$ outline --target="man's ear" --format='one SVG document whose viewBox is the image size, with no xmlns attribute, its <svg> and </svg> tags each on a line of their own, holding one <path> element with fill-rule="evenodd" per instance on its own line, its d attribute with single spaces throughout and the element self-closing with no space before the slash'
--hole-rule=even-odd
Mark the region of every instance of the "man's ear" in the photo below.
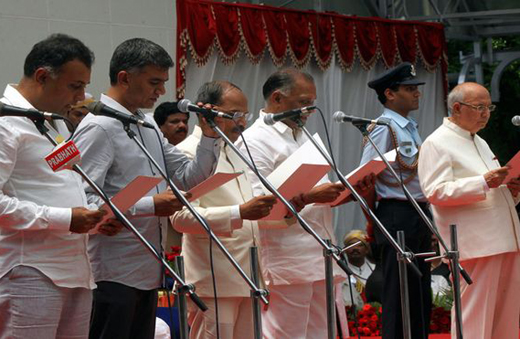
<svg viewBox="0 0 520 339">
<path fill-rule="evenodd" d="M 45 85 L 46 81 L 48 80 L 51 75 L 48 69 L 44 68 L 45 67 L 40 67 L 35 71 L 33 75 L 33 79 L 39 84 L 41 85 Z"/>
<path fill-rule="evenodd" d="M 127 88 L 129 85 L 131 74 L 126 71 L 122 70 L 124 71 L 120 71 L 117 75 L 117 84 Z"/>
<path fill-rule="evenodd" d="M 452 106 L 450 110 L 451 114 L 451 116 L 456 116 L 460 115 L 461 104 L 459 102 L 455 102 Z"/>
<path fill-rule="evenodd" d="M 272 100 L 274 102 L 278 104 L 280 103 L 282 98 L 282 94 L 277 90 L 275 91 L 271 94 Z"/>
<path fill-rule="evenodd" d="M 388 102 L 389 101 L 393 101 L 395 97 L 395 92 L 393 91 L 389 88 L 387 88 L 386 90 L 385 88 L 384 94 Z"/>
</svg>

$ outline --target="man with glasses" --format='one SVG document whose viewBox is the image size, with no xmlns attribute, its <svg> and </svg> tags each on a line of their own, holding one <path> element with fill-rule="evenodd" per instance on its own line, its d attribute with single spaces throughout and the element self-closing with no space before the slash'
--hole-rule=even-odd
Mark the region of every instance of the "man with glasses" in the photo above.
<svg viewBox="0 0 520 339">
<path fill-rule="evenodd" d="M 515 208 L 520 199 L 520 181 L 517 177 L 505 182 L 509 168 L 501 166 L 485 141 L 476 134 L 485 127 L 495 107 L 486 88 L 476 83 L 463 83 L 452 90 L 448 97 L 448 105 L 452 116 L 444 119 L 443 124 L 424 141 L 419 162 L 420 185 L 432 206 L 436 224 L 441 234 L 448 243 L 450 236 L 449 225 L 456 224 L 461 264 L 474 280 L 471 286 L 461 280 L 463 329 L 465 337 L 474 339 L 485 338 L 516 338 L 518 334 L 518 322 L 520 310 L 520 254 L 520 224 Z M 452 321 L 452 338 L 455 338 L 455 327 Z"/>
<path fill-rule="evenodd" d="M 171 217 L 173 227 L 178 231 L 184 233 L 182 251 L 185 261 L 187 283 L 195 283 L 199 295 L 208 307 L 209 311 L 203 312 L 191 303 L 189 307 L 190 339 L 217 338 L 214 287 L 217 291 L 219 330 L 220 338 L 225 339 L 253 338 L 252 306 L 249 287 L 222 252 L 217 247 L 211 254 L 209 237 L 202 227 L 189 211 L 185 208 Z M 246 166 L 232 150 L 225 146 L 221 150 L 215 172 L 233 173 L 243 171 L 242 175 L 209 193 L 193 203 L 197 210 L 208 222 L 211 228 L 244 270 L 250 277 L 250 262 L 249 247 L 258 246 L 258 226 L 256 221 L 268 215 L 276 200 L 272 195 L 253 197 L 250 179 L 245 171 Z M 223 81 L 206 82 L 198 91 L 197 101 L 213 105 L 216 110 L 233 115 L 233 120 L 217 118 L 214 120 L 227 137 L 234 143 L 244 129 L 249 116 L 247 98 L 239 88 L 231 83 Z M 196 125 L 192 134 L 177 147 L 193 159 L 202 134 L 200 127 Z M 213 287 L 212 270 L 216 281 Z"/>
<path fill-rule="evenodd" d="M 417 129 L 418 125 L 408 114 L 419 108 L 420 92 L 418 86 L 425 83 L 416 79 L 415 68 L 409 63 L 403 63 L 380 75 L 367 84 L 376 91 L 379 100 L 385 108 L 381 117 L 389 120 L 391 128 L 379 125 L 369 127 L 374 142 L 383 153 L 398 148 L 396 160 L 393 165 L 396 172 L 400 173 L 407 188 L 426 214 L 430 216 L 426 198 L 421 190 L 417 173 L 417 160 L 419 156 L 419 149 L 422 142 Z M 430 250 L 431 233 L 426 225 L 388 169 L 378 176 L 375 187 L 377 200 L 376 215 L 395 239 L 398 231 L 404 231 L 406 244 L 409 250 L 415 253 L 426 252 Z M 370 221 L 367 226 L 367 233 L 375 235 L 375 253 L 381 256 L 383 271 L 383 280 L 382 303 L 383 307 L 382 324 L 382 334 L 384 339 L 396 339 L 403 338 L 403 333 L 398 264 L 396 252 L 378 228 L 373 230 Z M 430 265 L 420 258 L 413 261 L 422 273 L 421 279 L 414 271 L 408 270 L 408 278 L 412 339 L 427 339 L 431 310 Z M 363 164 L 378 156 L 375 150 L 370 143 L 365 143 L 361 163 Z M 374 206 L 375 202 L 373 198 L 369 203 Z"/>
</svg>

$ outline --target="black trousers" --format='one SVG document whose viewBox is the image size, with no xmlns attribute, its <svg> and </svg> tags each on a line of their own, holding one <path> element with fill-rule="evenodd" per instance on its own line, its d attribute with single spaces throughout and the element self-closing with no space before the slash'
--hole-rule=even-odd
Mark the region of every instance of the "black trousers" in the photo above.
<svg viewBox="0 0 520 339">
<path fill-rule="evenodd" d="M 403 333 L 398 264 L 396 252 L 380 231 L 376 228 L 374 232 L 377 250 L 381 255 L 383 268 L 382 315 L 382 338 L 387 339 L 403 339 Z M 431 249 L 431 232 L 412 205 L 407 201 L 384 199 L 379 202 L 375 214 L 393 237 L 397 240 L 397 231 L 403 230 L 405 234 L 405 246 L 414 253 L 427 252 Z M 431 283 L 430 264 L 419 258 L 413 261 L 422 273 L 421 279 L 411 270 L 407 270 L 408 280 L 412 339 L 428 339 L 432 299 L 431 290 Z M 423 202 L 421 207 L 428 217 L 432 216 Z"/>
<path fill-rule="evenodd" d="M 93 292 L 93 304 L 89 336 L 89 339 L 128 339 L 132 338 L 139 339 L 153 339 L 155 334 L 155 325 L 157 301 L 157 290 L 141 290 L 118 283 L 101 281 L 96 283 L 97 287 Z"/>
</svg>

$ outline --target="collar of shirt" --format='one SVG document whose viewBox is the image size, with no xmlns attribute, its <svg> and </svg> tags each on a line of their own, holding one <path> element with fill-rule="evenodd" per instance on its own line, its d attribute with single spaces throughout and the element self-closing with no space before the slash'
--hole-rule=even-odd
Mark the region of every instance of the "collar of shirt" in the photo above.
<svg viewBox="0 0 520 339">
<path fill-rule="evenodd" d="M 272 127 L 281 134 L 285 134 L 289 135 L 294 138 L 298 138 L 301 134 L 301 132 L 299 129 L 295 131 L 282 121 L 279 121 L 269 127 Z M 268 126 L 270 126 L 264 123 L 264 119 L 265 115 L 269 114 L 273 114 L 271 113 L 266 113 L 262 108 L 260 111 L 258 120 L 259 120 L 262 125 Z"/>
<path fill-rule="evenodd" d="M 406 128 L 407 124 L 412 124 L 413 127 L 417 128 L 418 126 L 417 122 L 413 119 L 409 117 L 404 117 L 398 113 L 390 109 L 386 108 L 385 108 L 383 113 L 382 116 L 388 118 L 392 120 L 402 128 Z"/>
<path fill-rule="evenodd" d="M 4 98 L 8 100 L 11 105 L 22 108 L 27 109 L 35 109 L 35 107 L 19 92 L 17 88 L 18 84 L 8 84 L 5 89 L 3 94 Z M 70 135 L 63 120 L 53 120 L 53 124 L 46 120 L 44 124 L 50 131 L 51 136 L 59 143 L 66 138 Z"/>
<path fill-rule="evenodd" d="M 9 100 L 11 102 L 16 102 L 15 106 L 28 109 L 29 108 L 34 108 L 18 90 L 17 88 L 17 84 L 11 84 L 7 85 L 4 91 L 3 96 Z"/>
<path fill-rule="evenodd" d="M 142 119 L 144 118 L 144 115 L 139 108 L 135 114 L 131 112 L 114 99 L 110 97 L 105 94 L 101 94 L 101 96 L 100 101 L 110 107 L 119 111 L 120 112 L 133 116 L 137 115 L 138 117 Z"/>
<path fill-rule="evenodd" d="M 274 124 L 274 125 L 271 126 L 275 129 L 280 133 L 283 134 L 288 133 L 292 134 L 292 129 L 287 125 L 281 121 L 279 121 Z M 261 109 L 259 115 L 259 119 L 263 125 L 269 126 L 264 123 L 264 118 L 267 114 L 271 114 L 272 113 L 267 113 L 262 109 Z"/>
<path fill-rule="evenodd" d="M 443 120 L 443 125 L 453 131 L 457 134 L 469 140 L 473 140 L 473 137 L 470 132 L 460 127 L 456 124 L 448 119 L 446 116 Z"/>
</svg>

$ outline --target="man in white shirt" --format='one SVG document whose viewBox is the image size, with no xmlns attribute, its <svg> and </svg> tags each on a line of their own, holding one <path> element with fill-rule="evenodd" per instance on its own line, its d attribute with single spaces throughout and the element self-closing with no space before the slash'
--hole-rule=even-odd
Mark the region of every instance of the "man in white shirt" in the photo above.
<svg viewBox="0 0 520 339">
<path fill-rule="evenodd" d="M 315 239 L 298 224 L 294 223 L 285 229 L 260 230 L 262 271 L 270 293 L 270 307 L 263 312 L 263 337 L 280 339 L 287 338 L 325 338 L 327 334 L 327 321 L 323 249 Z M 316 98 L 316 89 L 312 75 L 293 69 L 286 69 L 274 73 L 267 80 L 263 87 L 263 94 L 266 101 L 266 107 L 260 111 L 260 116 L 251 127 L 243 133 L 258 171 L 265 176 L 269 175 L 293 153 L 308 140 L 295 122 L 289 119 L 278 122 L 271 126 L 266 125 L 263 120 L 266 113 L 277 113 L 313 105 Z M 332 211 L 329 205 L 314 204 L 334 201 L 345 188 L 340 184 L 332 184 L 325 175 L 313 189 L 293 201 L 298 205 L 307 205 L 300 214 L 321 237 L 335 242 L 332 221 Z M 255 195 L 263 194 L 263 187 L 256 176 L 250 172 Z M 344 276 L 334 263 L 334 277 L 338 280 L 343 280 Z M 237 142 L 243 152 L 247 150 L 240 138 Z M 307 117 L 302 117 L 302 122 L 306 121 Z"/>
<path fill-rule="evenodd" d="M 39 132 L 32 121 L 24 117 L 2 117 L 0 123 L 0 260 L 0 338 L 87 338 L 92 296 L 92 290 L 95 286 L 87 254 L 87 232 L 100 221 L 105 213 L 98 210 L 87 210 L 87 201 L 79 175 L 69 170 L 53 172 L 44 159 L 53 149 L 53 145 Z M 26 58 L 24 66 L 24 75 L 19 84 L 8 85 L 1 100 L 5 104 L 64 115 L 73 104 L 84 99 L 84 90 L 89 82 L 94 55 L 83 43 L 76 39 L 62 34 L 55 34 L 36 44 Z M 44 122 L 50 134 L 56 141 L 61 142 L 69 135 L 63 120 Z M 104 224 L 99 232 L 109 235 L 114 234 L 118 229 Z"/>
<path fill-rule="evenodd" d="M 215 276 L 219 317 L 219 333 L 221 339 L 241 339 L 254 337 L 250 288 L 222 252 L 214 245 L 210 255 L 209 245 L 209 237 L 202 227 L 188 210 L 185 208 L 172 217 L 172 224 L 176 230 L 183 233 L 182 254 L 185 260 L 186 274 L 186 281 L 197 285 L 197 293 L 209 308 L 205 313 L 192 304 L 189 306 L 190 338 L 195 339 L 217 338 L 216 327 L 214 289 L 209 255 L 213 256 L 213 272 Z M 258 226 L 256 220 L 268 215 L 276 199 L 271 195 L 253 197 L 249 174 L 243 174 L 193 202 L 194 207 L 206 220 L 211 228 L 245 272 L 250 276 L 250 248 L 258 245 Z M 239 88 L 229 82 L 221 81 L 206 82 L 199 90 L 196 101 L 214 105 L 214 109 L 234 116 L 234 120 L 224 119 L 219 126 L 231 141 L 236 141 L 246 126 L 246 120 L 249 115 L 247 98 Z M 225 145 L 221 151 L 215 172 L 232 173 L 246 170 L 246 166 L 238 156 Z M 193 133 L 177 147 L 193 159 L 203 131 L 196 125 Z"/>
<path fill-rule="evenodd" d="M 448 105 L 452 116 L 444 119 L 443 124 L 426 139 L 422 147 L 418 170 L 421 187 L 433 208 L 433 214 L 441 235 L 450 244 L 449 224 L 456 224 L 461 264 L 473 279 L 473 284 L 468 285 L 462 279 L 461 288 L 463 327 L 465 337 L 474 339 L 485 338 L 516 338 L 518 334 L 518 321 L 520 314 L 520 225 L 515 206 L 520 199 L 520 181 L 517 177 L 505 182 L 509 168 L 501 166 L 486 142 L 475 133 L 485 127 L 495 107 L 486 88 L 476 83 L 464 83 L 454 88 L 448 96 Z M 455 327 L 452 321 L 452 338 L 456 338 Z"/>
<path fill-rule="evenodd" d="M 174 183 L 186 191 L 206 179 L 213 171 L 220 149 L 220 143 L 209 126 L 202 125 L 203 135 L 193 162 L 165 139 L 151 116 L 143 114 L 140 109 L 153 107 L 159 97 L 165 93 L 165 84 L 169 78 L 169 70 L 173 65 L 172 59 L 162 47 L 146 39 L 136 38 L 124 41 L 116 48 L 111 59 L 109 72 L 111 85 L 106 94 L 101 95 L 101 102 L 110 107 L 130 116 L 135 116 L 154 125 L 154 129 L 133 125 L 129 126 L 159 165 L 165 170 L 165 166 Z M 161 284 L 163 268 L 159 263 L 130 231 L 125 230 L 113 238 L 92 236 L 89 241 L 89 252 L 97 288 L 94 292 L 94 298 L 90 338 L 154 338 L 157 301 L 157 290 Z M 82 166 L 92 179 L 112 197 L 139 175 L 155 176 L 160 175 L 136 143 L 128 137 L 120 121 L 107 117 L 89 114 L 79 125 L 74 138 L 83 155 Z M 160 250 L 166 218 L 183 207 L 170 190 L 166 192 L 166 183 L 163 181 L 135 204 L 127 213 L 135 227 L 156 249 Z M 86 187 L 89 202 L 101 205 L 99 197 Z"/>
</svg>

